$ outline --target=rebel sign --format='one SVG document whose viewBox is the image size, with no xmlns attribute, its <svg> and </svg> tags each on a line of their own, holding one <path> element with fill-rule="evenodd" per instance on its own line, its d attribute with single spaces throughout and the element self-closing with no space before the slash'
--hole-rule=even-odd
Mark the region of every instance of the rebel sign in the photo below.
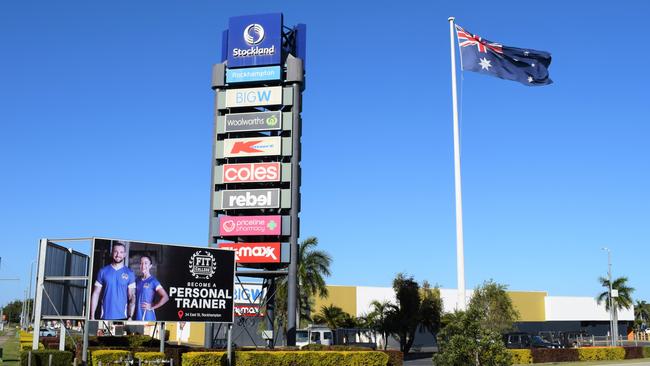
<svg viewBox="0 0 650 366">
<path fill-rule="evenodd" d="M 253 182 L 275 182 L 280 181 L 280 168 L 281 166 L 279 162 L 275 162 L 271 163 L 260 163 L 238 164 L 226 164 L 222 166 L 223 172 L 223 182 L 226 183 Z"/>
</svg>

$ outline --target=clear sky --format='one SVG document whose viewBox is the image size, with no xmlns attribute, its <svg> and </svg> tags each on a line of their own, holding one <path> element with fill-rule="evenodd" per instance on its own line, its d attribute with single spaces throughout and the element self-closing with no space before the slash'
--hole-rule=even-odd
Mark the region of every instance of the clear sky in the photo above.
<svg viewBox="0 0 650 366">
<path fill-rule="evenodd" d="M 221 36 L 230 16 L 283 11 L 286 24 L 308 24 L 307 89 L 304 93 L 301 237 L 315 236 L 334 259 L 329 284 L 389 286 L 396 273 L 403 271 L 446 288 L 456 288 L 456 269 L 451 96 L 448 16 L 454 16 L 466 30 L 506 45 L 545 50 L 552 53 L 551 85 L 534 88 L 469 72 L 462 76 L 462 161 L 467 288 L 491 278 L 516 290 L 537 290 L 560 296 L 594 296 L 601 290 L 596 279 L 607 271 L 606 245 L 612 252 L 614 276 L 628 276 L 636 299 L 650 300 L 649 262 L 650 226 L 650 73 L 650 48 L 644 44 L 650 3 L 642 0 L 595 3 L 590 1 L 515 2 L 403 1 L 125 1 L 1 1 L 0 5 L 0 244 L 2 260 L 0 278 L 21 277 L 22 283 L 0 281 L 0 305 L 22 295 L 39 238 L 97 236 L 200 245 L 207 244 L 213 104 L 210 66 L 220 60 Z"/>
</svg>

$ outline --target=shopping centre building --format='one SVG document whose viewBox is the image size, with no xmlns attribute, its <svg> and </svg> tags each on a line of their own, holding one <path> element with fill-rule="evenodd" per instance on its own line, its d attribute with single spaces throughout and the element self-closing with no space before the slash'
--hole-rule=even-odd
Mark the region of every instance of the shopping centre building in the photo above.
<svg viewBox="0 0 650 366">
<path fill-rule="evenodd" d="M 609 314 L 604 303 L 598 304 L 595 297 L 551 296 L 542 291 L 507 291 L 520 316 L 516 326 L 517 330 L 535 334 L 539 332 L 584 331 L 591 335 L 602 336 L 609 334 Z M 319 312 L 322 306 L 336 305 L 351 315 L 359 317 L 368 314 L 371 310 L 371 302 L 375 300 L 395 302 L 394 290 L 390 287 L 344 286 L 328 285 L 328 297 L 315 299 L 314 313 Z M 170 332 L 170 341 L 198 345 L 203 345 L 205 332 L 203 323 L 174 324 L 170 323 L 167 328 Z M 257 344 L 264 344 L 258 327 L 248 327 L 246 332 L 236 319 L 234 327 L 235 343 L 242 345 L 252 345 L 251 334 Z M 634 319 L 633 308 L 619 310 L 618 316 L 619 335 L 626 335 L 630 332 Z M 444 312 L 454 312 L 456 305 L 458 290 L 442 288 L 440 292 L 443 303 Z M 416 335 L 416 343 L 426 346 L 435 344 L 432 335 L 421 332 Z M 472 290 L 467 290 L 467 298 L 471 298 Z"/>
</svg>

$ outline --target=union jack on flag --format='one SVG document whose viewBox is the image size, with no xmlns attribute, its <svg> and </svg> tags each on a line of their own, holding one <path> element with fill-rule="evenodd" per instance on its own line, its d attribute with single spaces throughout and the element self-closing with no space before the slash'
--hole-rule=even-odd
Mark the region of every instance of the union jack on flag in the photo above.
<svg viewBox="0 0 650 366">
<path fill-rule="evenodd" d="M 529 86 L 546 85 L 553 83 L 548 74 L 548 68 L 551 62 L 551 56 L 549 52 L 505 46 L 499 43 L 491 42 L 456 25 L 456 31 L 460 52 L 461 66 L 462 70 L 477 72 L 509 80 L 517 81 Z"/>
</svg>

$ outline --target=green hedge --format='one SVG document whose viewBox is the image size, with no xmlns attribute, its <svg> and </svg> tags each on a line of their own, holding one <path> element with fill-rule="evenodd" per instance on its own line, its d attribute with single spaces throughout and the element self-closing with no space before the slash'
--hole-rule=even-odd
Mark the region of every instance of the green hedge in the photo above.
<svg viewBox="0 0 650 366">
<path fill-rule="evenodd" d="M 134 359 L 142 361 L 162 361 L 166 359 L 167 359 L 165 353 L 161 352 L 134 352 Z"/>
<path fill-rule="evenodd" d="M 31 358 L 32 356 L 31 365 L 34 366 L 49 366 L 49 356 L 52 355 L 52 366 L 69 366 L 72 364 L 73 354 L 67 351 L 49 350 L 40 350 L 38 351 L 31 351 Z M 28 360 L 30 351 L 22 351 L 20 356 L 21 362 L 21 366 L 25 366 L 28 365 Z"/>
<path fill-rule="evenodd" d="M 578 348 L 579 361 L 589 361 L 612 360 L 625 360 L 625 351 L 623 347 L 589 347 L 585 348 Z"/>
<path fill-rule="evenodd" d="M 533 362 L 533 358 L 532 353 L 530 349 L 508 349 L 508 352 L 511 354 L 513 363 L 514 364 L 518 365 L 519 364 L 532 364 Z"/>
<path fill-rule="evenodd" d="M 249 352 L 236 352 L 236 366 L 292 366 L 296 365 L 305 366 L 387 366 L 389 357 L 386 353 L 375 351 L 290 351 L 286 352 L 282 351 L 276 352 L 253 351 Z"/>
<path fill-rule="evenodd" d="M 225 352 L 187 352 L 182 354 L 182 366 L 227 366 L 227 356 Z"/>
<path fill-rule="evenodd" d="M 646 346 L 644 347 L 643 348 L 643 357 L 646 358 L 650 358 L 650 347 Z"/>
<path fill-rule="evenodd" d="M 98 350 L 91 352 L 91 358 L 92 366 L 99 366 L 99 361 L 104 366 L 111 363 L 128 359 L 131 355 L 129 351 L 125 350 Z"/>
<path fill-rule="evenodd" d="M 32 350 L 33 345 L 30 341 L 29 343 L 20 343 L 21 351 L 25 351 Z M 45 348 L 44 344 L 39 342 L 38 346 L 38 350 L 41 351 L 45 350 Z"/>
<path fill-rule="evenodd" d="M 378 352 L 381 352 L 387 355 L 388 355 L 389 359 L 388 360 L 387 366 L 402 366 L 403 364 L 403 354 L 401 351 L 395 350 L 382 350 Z"/>
<path fill-rule="evenodd" d="M 639 359 L 644 357 L 643 354 L 643 347 L 635 346 L 631 346 L 629 347 L 624 347 L 625 351 L 625 359 Z"/>
</svg>

